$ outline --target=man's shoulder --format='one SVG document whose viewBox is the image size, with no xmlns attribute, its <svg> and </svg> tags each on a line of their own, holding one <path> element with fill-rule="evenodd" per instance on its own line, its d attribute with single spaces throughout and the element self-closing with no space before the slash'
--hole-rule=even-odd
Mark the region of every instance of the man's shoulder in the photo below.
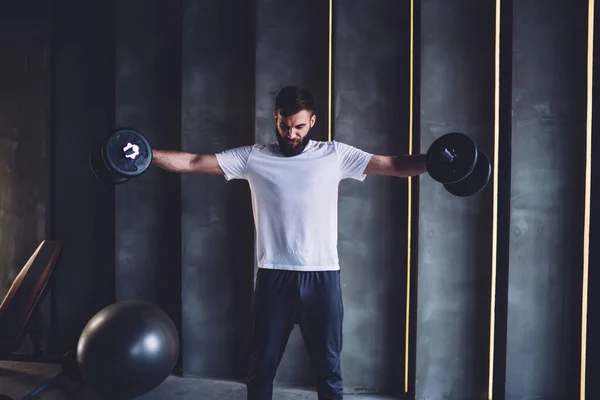
<svg viewBox="0 0 600 400">
<path fill-rule="evenodd" d="M 323 148 L 324 147 L 330 147 L 334 146 L 335 142 L 334 140 L 326 140 L 328 141 L 322 140 L 317 140 L 311 139 L 311 142 L 314 146 Z"/>
<path fill-rule="evenodd" d="M 276 155 L 278 147 L 278 143 L 254 143 L 254 144 L 246 146 L 247 151 L 250 156 L 251 153 L 257 156 L 269 156 Z"/>
<path fill-rule="evenodd" d="M 270 152 L 274 151 L 277 147 L 277 143 L 257 143 L 252 146 L 254 150 L 262 152 Z"/>
<path fill-rule="evenodd" d="M 314 151 L 319 151 L 330 152 L 335 151 L 335 141 L 331 140 L 316 140 L 312 139 L 311 138 L 309 147 Z"/>
<path fill-rule="evenodd" d="M 250 144 L 233 147 L 232 150 L 236 150 L 245 151 L 249 153 L 253 151 L 260 151 L 268 148 L 269 144 L 253 143 L 255 144 Z"/>
<path fill-rule="evenodd" d="M 317 141 L 313 140 L 311 141 L 315 143 L 315 146 L 317 146 L 321 148 L 327 148 L 336 149 L 336 150 L 340 147 L 346 146 L 350 146 L 347 143 L 339 140 L 331 139 L 332 140 L 322 141 Z"/>
</svg>

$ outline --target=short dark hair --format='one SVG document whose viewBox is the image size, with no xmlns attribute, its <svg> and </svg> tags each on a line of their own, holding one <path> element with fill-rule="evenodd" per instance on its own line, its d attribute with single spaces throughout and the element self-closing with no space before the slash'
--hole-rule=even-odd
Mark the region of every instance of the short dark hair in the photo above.
<svg viewBox="0 0 600 400">
<path fill-rule="evenodd" d="M 278 113 L 285 117 L 293 115 L 303 110 L 307 110 L 312 114 L 314 111 L 314 102 L 312 94 L 307 89 L 296 86 L 288 86 L 281 89 L 278 93 L 275 100 L 275 113 Z"/>
</svg>

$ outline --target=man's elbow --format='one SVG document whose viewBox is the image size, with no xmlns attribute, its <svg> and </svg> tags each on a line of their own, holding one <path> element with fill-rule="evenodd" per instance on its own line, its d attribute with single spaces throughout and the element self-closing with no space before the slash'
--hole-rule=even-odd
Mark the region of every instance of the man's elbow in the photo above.
<svg viewBox="0 0 600 400">
<path fill-rule="evenodd" d="M 189 171 L 193 171 L 201 169 L 201 165 L 202 159 L 200 154 L 194 154 L 189 158 L 187 168 Z"/>
</svg>

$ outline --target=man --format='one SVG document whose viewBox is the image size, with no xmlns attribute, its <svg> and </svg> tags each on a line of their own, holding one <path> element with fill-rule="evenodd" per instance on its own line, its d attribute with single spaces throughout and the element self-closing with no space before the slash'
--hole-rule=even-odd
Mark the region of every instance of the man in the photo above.
<svg viewBox="0 0 600 400">
<path fill-rule="evenodd" d="M 153 150 L 153 163 L 163 169 L 180 173 L 206 173 L 223 175 L 227 180 L 244 179 L 249 182 L 256 230 L 258 269 L 253 305 L 252 352 L 247 386 L 248 400 L 271 400 L 274 378 L 288 340 L 295 323 L 299 326 L 317 377 L 318 400 L 342 399 L 342 379 L 340 365 L 343 311 L 337 243 L 338 226 L 337 222 L 338 188 L 340 180 L 350 178 L 362 181 L 368 174 L 398 177 L 414 176 L 426 172 L 425 155 L 391 156 L 374 155 L 338 141 L 316 141 L 311 139 L 311 131 L 316 121 L 312 94 L 306 90 L 296 87 L 285 87 L 276 95 L 274 113 L 276 142 L 268 145 L 258 144 L 230 149 L 216 154 L 197 154 L 175 151 Z"/>
</svg>

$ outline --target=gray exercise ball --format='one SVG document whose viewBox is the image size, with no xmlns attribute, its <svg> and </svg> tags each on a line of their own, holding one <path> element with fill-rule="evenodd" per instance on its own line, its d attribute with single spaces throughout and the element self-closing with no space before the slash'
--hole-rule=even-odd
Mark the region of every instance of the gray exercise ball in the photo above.
<svg viewBox="0 0 600 400">
<path fill-rule="evenodd" d="M 178 359 L 180 345 L 178 332 L 173 322 L 163 310 L 152 304 L 136 300 L 116 302 L 102 309 L 89 320 L 81 333 L 77 347 L 77 363 L 84 381 L 99 393 L 109 399 L 122 400 L 137 397 L 154 389 L 162 383 L 174 369 Z"/>
</svg>

